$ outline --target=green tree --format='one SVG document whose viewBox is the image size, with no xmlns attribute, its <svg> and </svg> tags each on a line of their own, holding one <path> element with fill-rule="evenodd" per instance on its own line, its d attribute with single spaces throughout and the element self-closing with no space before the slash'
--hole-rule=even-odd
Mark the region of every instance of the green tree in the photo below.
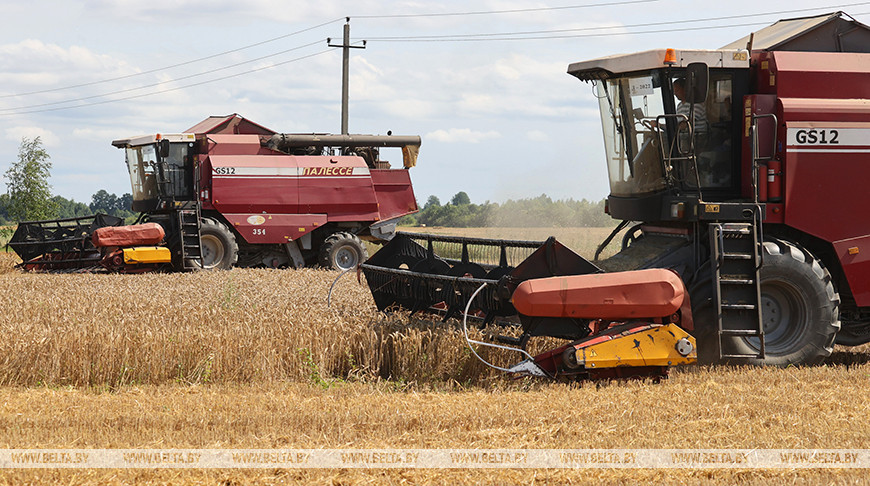
<svg viewBox="0 0 870 486">
<path fill-rule="evenodd" d="M 425 204 L 423 208 L 425 210 L 431 207 L 440 207 L 441 205 L 440 199 L 436 196 L 434 195 L 430 195 Z"/>
<path fill-rule="evenodd" d="M 5 194 L 0 194 L 0 224 L 6 224 L 10 219 L 8 211 L 9 203 L 10 199 L 8 194 L 4 193 Z"/>
<path fill-rule="evenodd" d="M 11 219 L 20 221 L 46 219 L 54 218 L 55 205 L 51 198 L 51 187 L 48 182 L 52 165 L 48 154 L 42 145 L 41 140 L 38 136 L 31 140 L 24 137 L 19 148 L 18 161 L 12 164 L 5 174 L 7 181 L 7 191 L 9 198 L 8 213 Z"/>
<path fill-rule="evenodd" d="M 87 206 L 90 210 L 89 214 L 104 213 L 113 216 L 123 218 L 129 222 L 135 220 L 137 215 L 131 209 L 133 199 L 131 194 L 126 193 L 119 197 L 113 193 L 109 193 L 105 189 L 101 189 L 96 193 L 92 195 L 91 203 Z"/>
<path fill-rule="evenodd" d="M 456 193 L 451 200 L 451 205 L 458 206 L 467 205 L 471 203 L 470 198 L 464 191 L 459 191 L 461 192 Z"/>
<path fill-rule="evenodd" d="M 132 211 L 132 206 L 133 198 L 130 193 L 125 193 L 120 197 L 118 198 L 117 203 L 117 209 L 125 211 Z"/>
<path fill-rule="evenodd" d="M 61 218 L 71 218 L 91 215 L 92 213 L 87 205 L 70 199 L 69 200 L 59 195 L 52 198 L 56 205 L 56 217 Z"/>
<path fill-rule="evenodd" d="M 108 193 L 105 189 L 101 189 L 96 193 L 92 195 L 92 201 L 89 205 L 90 210 L 94 213 L 102 212 L 108 214 L 112 214 L 117 209 L 118 197 L 113 193 Z"/>
</svg>

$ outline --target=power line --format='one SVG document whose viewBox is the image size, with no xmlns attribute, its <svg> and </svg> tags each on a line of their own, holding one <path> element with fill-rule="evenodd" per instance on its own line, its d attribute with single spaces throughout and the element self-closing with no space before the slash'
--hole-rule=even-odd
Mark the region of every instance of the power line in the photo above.
<svg viewBox="0 0 870 486">
<path fill-rule="evenodd" d="M 8 113 L 0 113 L 0 117 L 7 116 L 26 114 L 49 112 L 99 105 L 135 99 L 190 88 L 237 77 L 274 68 L 280 66 L 310 58 L 327 53 L 332 52 L 331 48 L 322 51 L 266 66 L 234 74 L 177 87 L 120 98 L 100 101 L 72 106 L 59 107 Z"/>
<path fill-rule="evenodd" d="M 11 111 L 57 105 L 82 101 L 135 91 L 185 80 L 225 70 L 259 61 L 322 43 L 323 39 L 320 40 L 257 58 L 185 76 L 173 79 L 136 87 L 77 98 L 45 103 L 21 106 L 9 108 L 0 108 L 0 112 L 7 111 Z"/>
<path fill-rule="evenodd" d="M 643 34 L 666 33 L 670 32 L 693 31 L 709 29 L 719 29 L 746 26 L 768 25 L 768 22 L 754 22 L 750 23 L 736 24 L 714 26 L 692 27 L 673 29 L 647 30 L 642 31 L 589 34 L 555 35 L 543 36 L 505 37 L 473 38 L 452 38 L 430 39 L 409 38 L 382 40 L 368 38 L 369 41 L 392 42 L 474 42 L 497 41 L 549 40 L 560 39 L 594 37 L 604 37 Z"/>
<path fill-rule="evenodd" d="M 166 66 L 121 76 L 61 87 L 4 95 L 0 95 L 0 99 L 48 93 L 102 84 L 160 72 L 212 59 L 263 45 L 342 21 L 346 18 L 342 17 L 324 22 L 307 28 L 244 46 L 203 57 Z M 456 16 L 483 15 L 576 9 L 595 7 L 603 7 L 656 2 L 660 0 L 623 0 L 614 2 L 580 5 L 503 10 L 412 14 L 370 15 L 356 16 L 356 18 L 366 18 L 370 19 L 389 18 L 434 17 Z"/>
<path fill-rule="evenodd" d="M 870 1 L 844 5 L 807 8 L 728 16 L 635 24 L 564 29 L 491 33 L 453 34 L 421 36 L 399 36 L 365 37 L 370 41 L 391 42 L 395 41 L 412 42 L 428 42 L 443 41 L 448 42 L 500 40 L 523 40 L 554 39 L 584 37 L 597 37 L 621 35 L 655 33 L 709 29 L 716 29 L 767 24 L 769 22 L 759 22 L 662 30 L 655 30 L 628 32 L 611 32 L 595 34 L 575 35 L 531 36 L 539 34 L 559 34 L 569 32 L 580 32 L 670 25 L 705 22 L 772 15 L 786 14 L 855 6 L 870 5 Z"/>
<path fill-rule="evenodd" d="M 0 95 L 0 99 L 7 98 L 54 92 L 106 83 L 154 73 L 192 64 L 253 48 L 303 33 L 338 22 L 343 21 L 344 17 L 319 24 L 300 30 L 262 41 L 211 55 L 167 66 L 116 77 L 61 87 L 35 91 L 4 95 Z"/>
<path fill-rule="evenodd" d="M 369 19 L 402 18 L 438 17 L 459 16 L 485 15 L 498 14 L 523 13 L 577 9 L 625 5 L 657 2 L 660 0 L 624 0 L 620 1 L 592 4 L 564 6 L 550 7 L 543 7 L 516 9 L 481 11 L 457 12 L 435 13 L 409 14 L 364 15 L 352 16 L 352 18 Z"/>
<path fill-rule="evenodd" d="M 770 15 L 785 14 L 844 7 L 866 5 L 870 2 L 861 2 L 844 5 L 786 10 L 761 13 L 625 25 L 532 31 L 420 36 L 367 37 L 367 40 L 387 42 L 397 41 L 406 42 L 452 42 L 538 40 L 642 34 L 727 28 L 768 24 L 762 22 L 657 30 L 649 30 L 629 32 L 611 32 L 586 34 L 542 35 L 538 34 L 563 34 L 567 32 L 581 32 L 706 22 Z M 30 109 L 84 101 L 155 87 L 201 76 L 248 64 L 317 44 L 321 40 L 257 58 L 170 80 L 84 97 L 53 102 L 0 109 L 0 116 L 48 112 L 103 104 L 133 99 L 179 90 L 237 77 L 309 58 L 329 51 L 325 51 L 218 78 L 138 95 L 70 106 L 31 110 Z M 209 56 L 157 69 L 100 81 L 15 95 L 5 95 L 0 98 L 52 92 L 129 78 L 198 62 L 261 45 L 337 22 L 344 19 L 337 19 L 288 34 Z M 494 14 L 567 9 L 655 2 L 659 0 L 631 0 L 618 2 L 556 7 L 431 14 L 409 14 L 358 16 L 357 18 L 426 17 Z"/>
</svg>

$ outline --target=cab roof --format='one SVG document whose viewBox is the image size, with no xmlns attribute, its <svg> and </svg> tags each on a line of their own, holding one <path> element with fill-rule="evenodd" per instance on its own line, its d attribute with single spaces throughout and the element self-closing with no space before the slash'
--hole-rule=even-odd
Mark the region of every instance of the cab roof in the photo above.
<svg viewBox="0 0 870 486">
<path fill-rule="evenodd" d="M 195 135 L 192 133 L 183 133 L 181 134 L 155 134 L 143 135 L 115 140 L 111 144 L 118 148 L 122 148 L 138 146 L 154 143 L 162 139 L 167 139 L 171 142 L 195 142 Z"/>
<path fill-rule="evenodd" d="M 600 79 L 606 79 L 613 76 L 632 72 L 660 68 L 666 66 L 664 61 L 668 49 L 656 49 L 634 53 L 613 55 L 590 60 L 572 63 L 568 68 L 568 73 L 584 81 Z M 711 68 L 749 68 L 749 53 L 744 49 L 704 50 L 674 49 L 676 57 L 675 67 L 685 67 L 692 62 L 704 62 Z"/>
</svg>

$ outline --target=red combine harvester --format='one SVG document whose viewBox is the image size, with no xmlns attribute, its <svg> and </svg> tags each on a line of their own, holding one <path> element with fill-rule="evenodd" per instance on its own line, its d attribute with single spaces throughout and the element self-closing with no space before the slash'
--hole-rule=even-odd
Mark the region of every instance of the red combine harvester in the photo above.
<svg viewBox="0 0 870 486">
<path fill-rule="evenodd" d="M 104 269 L 126 272 L 149 271 L 162 268 L 187 269 L 227 269 L 234 266 L 299 267 L 316 264 L 339 269 L 353 268 L 368 257 L 361 240 L 386 241 L 392 238 L 399 217 L 418 211 L 408 169 L 415 165 L 420 143 L 420 136 L 299 134 L 280 134 L 236 115 L 211 117 L 180 134 L 144 136 L 113 141 L 113 145 L 124 150 L 132 186 L 133 210 L 141 213 L 136 225 L 123 227 L 120 219 L 102 215 L 74 219 L 20 223 L 10 242 L 26 269 L 48 271 L 84 271 Z M 404 167 L 391 170 L 389 162 L 380 159 L 381 147 L 400 147 Z"/>
<path fill-rule="evenodd" d="M 830 355 L 834 344 L 855 345 L 870 342 L 870 215 L 860 210 L 870 204 L 864 181 L 870 149 L 870 29 L 839 12 L 823 16 L 784 20 L 718 50 L 653 50 L 572 63 L 567 73 L 595 87 L 600 106 L 610 187 L 606 211 L 621 223 L 599 248 L 598 254 L 623 230 L 622 248 L 615 256 L 591 263 L 551 240 L 546 244 L 401 234 L 362 266 L 379 309 L 399 305 L 414 311 L 434 308 L 449 317 L 462 313 L 480 316 L 483 322 L 520 322 L 523 331 L 520 339 L 500 338 L 504 345 L 484 343 L 525 354 L 528 359 L 504 371 L 543 376 L 599 377 L 662 374 L 670 365 L 696 361 L 695 335 L 699 360 L 785 366 L 815 363 Z M 565 338 L 569 344 L 538 356 L 527 356 L 524 346 L 533 335 Z"/>
</svg>

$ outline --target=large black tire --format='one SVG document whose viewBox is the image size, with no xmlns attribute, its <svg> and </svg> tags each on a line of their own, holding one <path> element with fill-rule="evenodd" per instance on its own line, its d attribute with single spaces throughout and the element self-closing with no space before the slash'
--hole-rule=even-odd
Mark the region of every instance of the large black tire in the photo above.
<svg viewBox="0 0 870 486">
<path fill-rule="evenodd" d="M 236 263 L 238 259 L 238 245 L 234 235 L 225 225 L 212 219 L 204 218 L 201 221 L 200 235 L 202 254 L 202 270 L 227 270 L 232 268 Z"/>
<path fill-rule="evenodd" d="M 858 346 L 870 342 L 870 325 L 866 321 L 862 322 L 850 323 L 844 325 L 838 333 L 837 335 L 836 344 L 847 346 Z"/>
<path fill-rule="evenodd" d="M 834 289 L 830 273 L 807 251 L 794 244 L 780 240 L 764 241 L 764 261 L 760 272 L 762 317 L 765 336 L 765 359 L 746 359 L 739 362 L 748 364 L 781 366 L 814 364 L 831 355 L 835 338 L 840 328 L 839 311 L 839 295 Z M 698 311 L 693 310 L 698 341 L 699 360 L 704 363 L 717 361 L 715 337 L 716 323 L 711 299 L 702 294 L 711 294 L 702 290 L 698 299 L 693 298 L 693 307 L 697 306 Z M 759 339 L 752 337 L 729 337 L 723 339 L 725 349 L 740 353 L 757 353 L 759 349 Z"/>
<path fill-rule="evenodd" d="M 357 266 L 368 258 L 368 254 L 366 249 L 361 240 L 355 235 L 345 232 L 338 232 L 327 237 L 320 249 L 319 254 L 319 262 L 321 266 L 337 270 L 347 270 Z"/>
</svg>

